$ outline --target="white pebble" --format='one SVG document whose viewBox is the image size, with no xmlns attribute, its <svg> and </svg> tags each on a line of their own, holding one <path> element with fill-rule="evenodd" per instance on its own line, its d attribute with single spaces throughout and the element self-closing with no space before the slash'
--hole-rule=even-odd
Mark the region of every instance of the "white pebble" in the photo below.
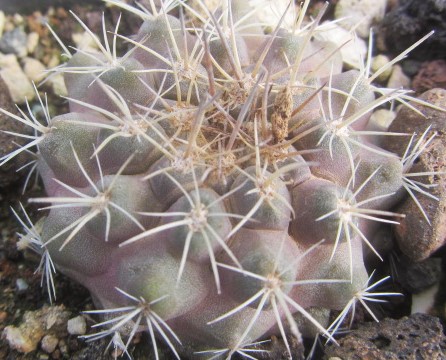
<svg viewBox="0 0 446 360">
<path fill-rule="evenodd" d="M 23 353 L 27 353 L 35 350 L 37 345 L 34 340 L 29 338 L 28 334 L 24 334 L 21 329 L 13 326 L 7 326 L 3 331 L 2 336 L 8 343 L 11 348 Z"/>
<path fill-rule="evenodd" d="M 387 131 L 396 116 L 396 112 L 391 110 L 385 109 L 379 109 L 375 111 L 374 111 L 370 118 L 369 123 L 372 123 L 376 125 L 375 131 L 376 130 L 383 131 Z"/>
<path fill-rule="evenodd" d="M 339 24 L 348 30 L 354 28 L 358 35 L 363 38 L 367 38 L 369 35 L 369 31 L 372 25 L 381 21 L 384 16 L 387 3 L 387 0 L 340 0 L 337 4 L 335 10 L 335 19 L 343 19 Z"/>
<path fill-rule="evenodd" d="M 390 62 L 389 58 L 383 54 L 379 54 L 372 59 L 371 65 L 371 69 L 373 73 L 377 72 L 378 71 Z M 392 72 L 392 66 L 390 66 L 377 77 L 377 80 L 382 83 L 386 81 L 390 76 Z"/>
<path fill-rule="evenodd" d="M 46 72 L 46 69 L 44 65 L 38 60 L 33 58 L 25 58 L 23 61 L 23 69 L 28 78 L 33 82 L 38 83 L 44 79 L 46 75 L 45 70 Z"/>
<path fill-rule="evenodd" d="M 0 37 L 1 37 L 5 28 L 5 22 L 6 20 L 5 15 L 3 11 L 0 11 Z"/>
<path fill-rule="evenodd" d="M 72 35 L 72 39 L 76 46 L 76 48 L 85 51 L 94 51 L 98 49 L 98 46 L 93 37 L 87 32 L 82 32 L 84 33 L 73 33 Z"/>
<path fill-rule="evenodd" d="M 356 36 L 351 32 L 346 30 L 333 22 L 326 21 L 319 27 L 315 37 L 320 40 L 329 41 L 340 47 L 340 50 L 343 62 L 352 68 L 360 68 L 366 56 L 367 50 L 367 46 L 364 40 Z"/>
<path fill-rule="evenodd" d="M 274 29 L 284 13 L 288 9 L 282 21 L 281 27 L 286 28 L 284 29 L 292 30 L 295 23 L 296 17 L 295 8 L 287 8 L 288 7 L 290 0 L 276 0 L 272 1 L 264 0 L 251 0 L 250 3 L 253 8 L 255 12 L 255 16 L 259 19 L 261 23 Z"/>
<path fill-rule="evenodd" d="M 32 54 L 35 50 L 36 49 L 39 42 L 39 34 L 35 32 L 31 32 L 29 35 L 28 33 L 26 46 L 27 48 L 28 54 Z"/>
<path fill-rule="evenodd" d="M 7 86 L 10 92 L 11 97 L 15 103 L 20 104 L 24 103 L 26 99 L 31 100 L 35 97 L 35 93 L 31 82 L 21 68 L 15 55 L 11 54 L 6 55 L 0 54 L 0 75 L 3 79 Z"/>
<path fill-rule="evenodd" d="M 49 82 L 51 83 L 52 87 L 54 93 L 60 96 L 66 96 L 68 95 L 68 91 L 66 87 L 64 78 L 62 74 L 57 74 L 50 77 L 49 78 Z"/>
<path fill-rule="evenodd" d="M 19 279 L 16 279 L 16 287 L 18 292 L 21 293 L 25 292 L 29 287 L 29 286 L 25 279 L 21 278 L 17 278 Z"/>
<path fill-rule="evenodd" d="M 404 73 L 401 66 L 399 65 L 394 65 L 392 72 L 392 73 L 387 84 L 387 87 L 393 89 L 398 89 L 403 88 L 407 89 L 410 88 L 410 78 L 404 74 Z"/>
<path fill-rule="evenodd" d="M 24 24 L 25 20 L 23 16 L 18 13 L 15 13 L 13 17 L 13 21 L 16 26 L 19 26 Z"/>
<path fill-rule="evenodd" d="M 56 54 L 54 54 L 50 59 L 48 63 L 47 64 L 48 69 L 50 69 L 54 68 L 60 64 L 60 59 L 58 55 Z"/>
<path fill-rule="evenodd" d="M 385 109 L 379 109 L 374 111 L 369 120 L 367 124 L 366 129 L 368 131 L 386 132 L 395 118 L 396 116 L 396 112 L 391 110 Z M 382 146 L 382 143 L 385 137 L 386 136 L 376 136 L 372 135 L 367 138 L 368 141 L 378 146 Z"/>
<path fill-rule="evenodd" d="M 67 354 L 68 352 L 68 347 L 65 340 L 63 339 L 60 340 L 58 345 L 60 350 L 62 354 Z"/>
<path fill-rule="evenodd" d="M 53 353 L 58 345 L 59 339 L 53 335 L 47 335 L 43 337 L 41 341 L 41 346 L 42 350 L 49 354 Z"/>
<path fill-rule="evenodd" d="M 67 327 L 68 333 L 72 335 L 84 335 L 86 332 L 86 322 L 84 317 L 82 316 L 78 316 L 69 320 L 68 319 Z"/>
</svg>

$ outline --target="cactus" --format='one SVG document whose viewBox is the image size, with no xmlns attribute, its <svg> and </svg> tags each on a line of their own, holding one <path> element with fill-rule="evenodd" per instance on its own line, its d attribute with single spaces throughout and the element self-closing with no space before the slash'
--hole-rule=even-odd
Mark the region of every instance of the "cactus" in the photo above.
<svg viewBox="0 0 446 360">
<path fill-rule="evenodd" d="M 150 2 L 152 9 L 136 8 L 116 0 L 105 0 L 139 16 L 144 21 L 135 37 L 124 37 L 118 33 L 119 24 L 112 31 L 112 45 L 104 25 L 102 42 L 76 17 L 96 43 L 98 50 L 79 50 L 72 54 L 63 46 L 68 62 L 52 71 L 65 73 L 70 113 L 53 117 L 45 109 L 43 122 L 24 110 L 18 115 L 0 109 L 12 119 L 33 128 L 34 135 L 12 134 L 32 141 L 0 159 L 2 165 L 21 152 L 36 148 L 36 168 L 41 177 L 48 197 L 29 199 L 49 210 L 37 227 L 14 212 L 27 231 L 20 244 L 41 252 L 50 300 L 54 299 L 53 267 L 89 288 L 101 319 L 94 327 L 100 330 L 84 337 L 91 340 L 107 337 L 125 353 L 137 332 L 148 332 L 157 360 L 159 343 L 164 343 L 174 357 L 229 358 L 236 354 L 253 359 L 256 347 L 273 334 L 282 336 L 289 357 L 293 357 L 288 335 L 300 340 L 318 332 L 331 340 L 352 307 L 367 300 L 374 299 L 370 291 L 383 281 L 368 286 L 370 278 L 365 267 L 366 248 L 381 260 L 385 255 L 376 250 L 372 238 L 381 222 L 397 224 L 402 215 L 390 211 L 407 190 L 414 199 L 428 194 L 422 183 L 414 181 L 409 169 L 423 150 L 429 128 L 416 142 L 414 133 L 402 158 L 377 146 L 376 136 L 399 141 L 409 134 L 369 131 L 367 124 L 374 109 L 393 102 L 408 103 L 408 91 L 381 88 L 373 83 L 374 75 L 369 74 L 369 61 L 363 69 L 343 72 L 339 49 L 329 42 L 313 40 L 324 10 L 308 24 L 304 12 L 289 6 L 286 14 L 296 16 L 293 28 L 282 27 L 282 19 L 268 32 L 256 15 L 256 9 L 242 2 L 224 1 L 214 12 L 197 0 L 194 7 L 183 1 Z M 327 328 L 311 314 L 319 307 L 326 323 L 331 310 L 341 313 Z M 128 43 L 126 54 L 117 54 L 116 41 Z M 376 297 L 396 295 L 392 293 L 377 293 Z M 47 108 L 44 98 L 38 98 L 43 108 Z"/>
</svg>

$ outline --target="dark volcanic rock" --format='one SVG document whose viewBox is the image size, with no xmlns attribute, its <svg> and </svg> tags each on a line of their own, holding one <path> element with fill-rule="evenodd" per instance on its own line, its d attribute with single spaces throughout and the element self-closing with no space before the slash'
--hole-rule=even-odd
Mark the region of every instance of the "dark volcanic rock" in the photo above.
<svg viewBox="0 0 446 360">
<path fill-rule="evenodd" d="M 411 56 L 424 61 L 429 60 L 446 57 L 446 0 L 401 0 L 399 6 L 387 14 L 382 22 L 380 31 L 384 34 L 386 44 L 389 50 L 396 53 L 402 52 L 432 30 L 435 30 L 435 34 L 428 39 L 428 40 L 411 52 Z"/>
<path fill-rule="evenodd" d="M 402 252 L 413 261 L 417 262 L 426 259 L 446 243 L 446 181 L 443 176 L 430 175 L 428 176 L 417 176 L 413 178 L 428 187 L 430 196 L 422 195 L 419 191 L 414 194 L 418 200 L 418 205 L 412 198 L 408 198 L 396 208 L 396 212 L 406 214 L 406 217 L 402 219 L 399 225 L 394 227 L 397 243 Z M 446 136 L 441 132 L 430 144 L 423 153 L 419 156 L 418 161 L 410 170 L 411 173 L 429 173 L 442 172 L 446 171 Z M 423 209 L 425 215 L 430 223 L 428 223 L 419 207 Z"/>
<path fill-rule="evenodd" d="M 418 93 L 435 88 L 446 88 L 446 61 L 442 59 L 439 60 L 429 61 L 422 64 L 412 83 L 413 89 Z"/>
<path fill-rule="evenodd" d="M 438 176 L 434 173 L 446 171 L 446 112 L 437 109 L 412 102 L 411 104 L 420 112 L 418 113 L 407 107 L 401 108 L 388 131 L 412 134 L 417 133 L 414 144 L 429 126 L 429 132 L 425 137 L 424 141 L 436 133 L 435 137 L 418 157 L 416 161 L 410 170 L 412 174 L 418 173 L 430 174 L 425 176 L 415 176 L 411 179 L 422 183 L 425 190 L 430 196 L 414 191 L 414 195 L 418 198 L 419 205 L 409 197 L 395 209 L 398 212 L 406 215 L 399 225 L 394 227 L 397 243 L 402 252 L 413 261 L 420 261 L 427 258 L 444 244 L 446 240 L 446 181 L 444 176 Z M 432 89 L 422 94 L 419 99 L 442 109 L 446 109 L 446 89 Z M 410 138 L 402 141 L 387 141 L 382 145 L 388 150 L 402 156 L 405 151 Z M 429 225 L 419 208 L 420 205 L 429 221 Z"/>
<path fill-rule="evenodd" d="M 406 106 L 402 107 L 398 112 L 396 117 L 388 129 L 389 132 L 395 132 L 411 134 L 415 133 L 419 136 L 431 125 L 430 132 L 427 137 L 429 137 L 435 131 L 440 134 L 446 133 L 446 112 L 411 101 L 410 105 L 418 111 L 416 111 Z M 417 98 L 438 108 L 446 109 L 446 89 L 435 88 L 425 92 Z M 384 139 L 388 141 L 383 141 L 383 147 L 388 151 L 396 153 L 402 157 L 410 140 L 410 137 L 401 141 L 395 141 L 392 139 Z"/>
<path fill-rule="evenodd" d="M 398 279 L 404 289 L 405 289 L 411 293 L 418 293 L 439 282 L 442 276 L 442 259 L 438 258 L 432 257 L 420 262 L 415 263 L 404 257 L 400 261 L 401 266 L 398 270 Z"/>
<path fill-rule="evenodd" d="M 438 318 L 423 314 L 414 314 L 409 317 L 405 317 L 399 320 L 390 319 L 386 319 L 378 323 L 363 323 L 360 327 L 338 341 L 340 346 L 331 344 L 326 347 L 326 359 L 333 357 L 338 357 L 344 360 L 361 360 L 365 359 L 382 360 L 441 360 L 445 359 L 446 341 L 442 326 Z"/>
</svg>

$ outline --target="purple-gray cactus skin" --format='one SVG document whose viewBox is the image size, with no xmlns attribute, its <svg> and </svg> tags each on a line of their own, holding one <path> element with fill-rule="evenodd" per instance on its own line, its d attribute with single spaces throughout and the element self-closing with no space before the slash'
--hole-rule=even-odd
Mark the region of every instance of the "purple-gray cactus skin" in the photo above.
<svg viewBox="0 0 446 360">
<path fill-rule="evenodd" d="M 272 334 L 282 335 L 289 357 L 293 356 L 286 334 L 300 338 L 318 333 L 331 339 L 355 303 L 393 293 L 371 293 L 373 287 L 365 267 L 365 248 L 382 258 L 372 241 L 378 223 L 396 223 L 402 215 L 389 211 L 405 190 L 424 192 L 421 184 L 408 181 L 412 161 L 423 151 L 428 132 L 410 143 L 403 159 L 374 145 L 369 139 L 378 136 L 404 141 L 402 135 L 366 130 L 373 110 L 388 103 L 408 100 L 407 91 L 383 89 L 372 84 L 368 69 L 343 72 L 339 49 L 331 43 L 313 40 L 322 14 L 308 24 L 304 13 L 297 12 L 296 28 L 285 29 L 280 20 L 268 34 L 249 3 L 225 1 L 214 12 L 197 0 L 194 6 L 178 1 L 167 1 L 146 11 L 114 0 L 106 1 L 138 15 L 144 21 L 135 37 L 122 37 L 115 28 L 111 45 L 104 27 L 103 41 L 91 34 L 98 49 L 80 50 L 73 54 L 64 49 L 70 61 L 54 70 L 65 74 L 70 113 L 52 118 L 46 113 L 45 123 L 24 112 L 19 116 L 1 111 L 36 130 L 30 144 L 0 159 L 3 164 L 25 149 L 36 149 L 36 164 L 48 197 L 30 199 L 50 210 L 36 227 L 27 216 L 20 220 L 26 231 L 20 242 L 21 249 L 28 246 L 43 254 L 43 265 L 51 300 L 55 297 L 51 274 L 54 268 L 88 287 L 99 310 L 89 311 L 104 317 L 95 327 L 98 331 L 84 337 L 91 340 L 109 336 L 126 350 L 137 332 L 148 331 L 157 359 L 159 342 L 164 343 L 175 357 L 230 358 L 235 354 L 252 358 L 254 346 Z M 331 309 L 342 313 L 329 327 L 311 314 L 321 308 L 327 322 Z M 128 42 L 128 53 L 116 55 L 115 41 Z"/>
</svg>

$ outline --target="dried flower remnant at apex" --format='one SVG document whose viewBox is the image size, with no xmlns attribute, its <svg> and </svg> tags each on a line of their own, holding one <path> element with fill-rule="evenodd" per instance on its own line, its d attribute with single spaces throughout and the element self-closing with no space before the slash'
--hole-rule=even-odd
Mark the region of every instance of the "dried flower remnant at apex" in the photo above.
<svg viewBox="0 0 446 360">
<path fill-rule="evenodd" d="M 394 139 L 408 134 L 368 131 L 366 125 L 374 109 L 396 101 L 405 105 L 410 98 L 408 91 L 378 88 L 372 82 L 377 73 L 371 74 L 368 60 L 361 71 L 342 71 L 341 50 L 329 42 L 314 39 L 325 7 L 314 20 L 304 16 L 310 0 L 297 9 L 290 4 L 268 33 L 253 4 L 225 0 L 213 12 L 200 0 L 191 3 L 177 0 L 134 6 L 115 0 L 105 0 L 141 18 L 142 26 L 132 38 L 119 35 L 119 19 L 113 30 L 103 26 L 102 40 L 91 32 L 77 15 L 76 19 L 96 43 L 99 50 L 70 50 L 60 42 L 69 61 L 51 70 L 65 75 L 70 113 L 52 118 L 46 110 L 43 120 L 22 111 L 19 116 L 0 109 L 5 115 L 34 129 L 34 135 L 9 134 L 30 139 L 30 143 L 0 158 L 2 165 L 24 151 L 36 150 L 35 168 L 42 178 L 48 196 L 30 201 L 48 204 L 41 230 L 16 215 L 42 258 L 50 300 L 55 297 L 52 275 L 54 268 L 88 287 L 99 310 L 89 311 L 104 318 L 93 327 L 101 330 L 85 337 L 88 341 L 110 336 L 113 346 L 129 356 L 130 344 L 137 332 L 148 332 L 156 359 L 162 342 L 174 357 L 230 358 L 234 355 L 255 359 L 257 345 L 263 344 L 271 334 L 282 336 L 289 358 L 293 357 L 289 335 L 300 341 L 309 334 L 301 332 L 294 317 L 301 316 L 331 342 L 348 310 L 364 299 L 374 299 L 371 291 L 380 281 L 370 286 L 362 249 L 371 249 L 377 258 L 382 259 L 372 240 L 379 222 L 397 224 L 402 215 L 390 211 L 405 188 L 418 205 L 417 196 L 429 196 L 428 190 L 413 180 L 412 165 L 431 139 L 425 133 L 402 158 L 377 146 L 370 139 L 380 136 Z M 343 311 L 337 321 L 326 330 L 315 318 L 310 308 Z M 128 52 L 117 54 L 117 41 L 128 44 Z M 380 298 L 394 293 L 377 293 Z"/>
</svg>

